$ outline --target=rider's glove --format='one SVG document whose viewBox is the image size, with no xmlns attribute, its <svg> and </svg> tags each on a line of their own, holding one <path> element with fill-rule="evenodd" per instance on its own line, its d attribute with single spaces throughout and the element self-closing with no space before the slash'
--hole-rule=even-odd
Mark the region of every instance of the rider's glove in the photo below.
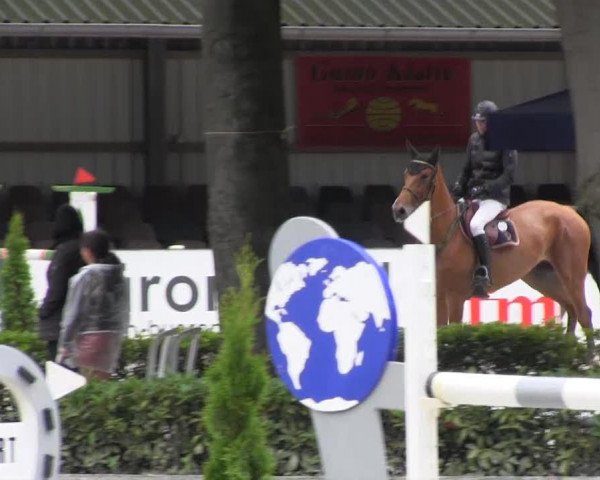
<svg viewBox="0 0 600 480">
<path fill-rule="evenodd" d="M 460 184 L 460 183 L 456 182 L 452 189 L 452 195 L 453 195 L 455 199 L 457 199 L 463 196 L 463 189 Z"/>
<path fill-rule="evenodd" d="M 481 186 L 474 186 L 470 191 L 470 195 L 473 199 L 474 198 L 484 193 L 484 188 Z"/>
</svg>

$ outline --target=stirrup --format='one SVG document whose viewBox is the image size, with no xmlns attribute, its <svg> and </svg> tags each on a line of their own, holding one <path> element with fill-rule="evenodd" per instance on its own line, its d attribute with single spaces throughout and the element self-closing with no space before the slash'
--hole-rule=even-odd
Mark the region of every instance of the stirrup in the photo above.
<svg viewBox="0 0 600 480">
<path fill-rule="evenodd" d="M 475 270 L 473 276 L 474 280 L 479 279 L 488 283 L 490 283 L 490 279 L 489 270 L 486 265 L 479 265 Z"/>
</svg>

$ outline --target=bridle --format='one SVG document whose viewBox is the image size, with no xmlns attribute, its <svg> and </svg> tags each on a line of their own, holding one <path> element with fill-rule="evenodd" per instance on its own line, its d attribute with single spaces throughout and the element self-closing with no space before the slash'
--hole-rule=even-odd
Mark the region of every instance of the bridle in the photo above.
<svg viewBox="0 0 600 480">
<path fill-rule="evenodd" d="M 404 173 L 411 171 L 410 164 L 416 163 L 417 165 L 415 174 L 419 173 L 423 168 L 429 168 L 433 170 L 433 174 L 430 179 L 430 184 L 427 192 L 424 198 L 420 198 L 412 189 L 406 186 L 402 186 L 402 191 L 405 190 L 417 201 L 418 205 L 420 205 L 424 202 L 431 199 L 435 190 L 436 177 L 438 168 L 425 161 L 415 159 L 410 162 Z"/>
<path fill-rule="evenodd" d="M 424 202 L 431 199 L 435 190 L 437 167 L 425 161 L 412 159 L 404 173 L 411 171 L 410 164 L 412 163 L 417 164 L 414 169 L 416 175 L 424 168 L 431 168 L 434 172 L 430 179 L 430 184 L 424 198 L 420 198 L 410 187 L 403 186 L 401 190 L 405 190 L 415 199 L 419 206 Z M 452 204 L 452 207 L 432 215 L 431 220 L 432 220 L 453 210 L 457 209 L 457 214 L 441 243 L 436 245 L 436 251 L 439 255 L 443 251 L 456 231 L 459 225 L 460 219 L 465 207 L 460 205 L 458 207 Z"/>
</svg>

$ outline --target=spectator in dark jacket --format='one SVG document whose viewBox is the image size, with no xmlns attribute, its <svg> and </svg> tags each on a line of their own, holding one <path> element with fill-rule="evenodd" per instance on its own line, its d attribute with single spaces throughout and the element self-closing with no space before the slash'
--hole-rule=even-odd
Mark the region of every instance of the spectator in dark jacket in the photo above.
<svg viewBox="0 0 600 480">
<path fill-rule="evenodd" d="M 110 243 L 107 235 L 99 230 L 84 233 L 81 239 L 81 255 L 87 264 L 69 282 L 69 287 L 62 318 L 57 361 L 78 370 L 88 378 L 108 379 L 116 366 L 120 353 L 122 339 L 128 326 L 128 290 L 124 274 L 124 266 L 109 248 Z"/>
<path fill-rule="evenodd" d="M 62 313 L 67 293 L 69 280 L 85 264 L 81 256 L 79 243 L 83 230 L 82 222 L 78 212 L 71 205 L 65 204 L 59 207 L 56 214 L 56 220 L 53 235 L 54 242 L 53 247 L 55 252 L 47 271 L 48 289 L 39 310 L 39 334 L 42 340 L 47 341 L 47 350 L 48 360 L 54 361 L 56 356 Z"/>
</svg>

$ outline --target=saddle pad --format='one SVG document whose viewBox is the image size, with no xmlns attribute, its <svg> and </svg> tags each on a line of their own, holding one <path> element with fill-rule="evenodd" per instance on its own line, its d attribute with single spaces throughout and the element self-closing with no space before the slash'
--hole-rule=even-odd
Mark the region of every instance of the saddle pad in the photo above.
<svg viewBox="0 0 600 480">
<path fill-rule="evenodd" d="M 492 220 L 486 224 L 485 231 L 490 247 L 494 249 L 511 246 L 515 246 L 519 244 L 519 237 L 515 226 L 510 217 L 510 210 L 506 209 L 501 212 Z M 472 237 L 469 226 L 471 219 L 479 207 L 478 202 L 469 202 L 467 208 L 461 216 L 461 229 L 463 233 L 468 240 L 472 241 Z"/>
</svg>

